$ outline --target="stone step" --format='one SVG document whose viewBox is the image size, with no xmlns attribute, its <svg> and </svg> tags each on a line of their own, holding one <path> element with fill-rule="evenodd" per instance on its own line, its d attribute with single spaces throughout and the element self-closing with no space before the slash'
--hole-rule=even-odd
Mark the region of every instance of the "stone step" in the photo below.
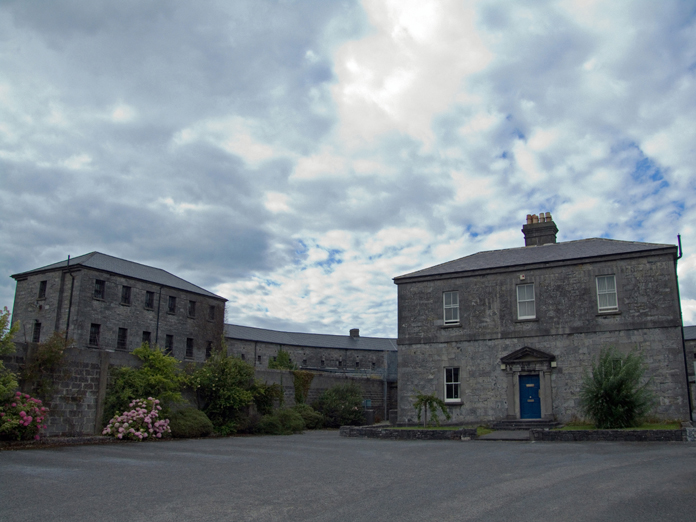
<svg viewBox="0 0 696 522">
<path fill-rule="evenodd" d="M 492 425 L 492 429 L 500 431 L 501 430 L 519 430 L 542 429 L 551 429 L 561 425 L 558 422 L 545 420 L 534 420 L 517 419 L 511 420 L 498 421 Z"/>
</svg>

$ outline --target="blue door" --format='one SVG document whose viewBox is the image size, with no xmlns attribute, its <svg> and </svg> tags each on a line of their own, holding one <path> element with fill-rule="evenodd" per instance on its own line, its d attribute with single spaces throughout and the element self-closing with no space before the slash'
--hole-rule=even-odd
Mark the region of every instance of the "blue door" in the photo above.
<svg viewBox="0 0 696 522">
<path fill-rule="evenodd" d="M 541 418 L 541 411 L 539 394 L 540 380 L 538 375 L 519 375 L 520 399 L 520 419 L 536 419 Z"/>
</svg>

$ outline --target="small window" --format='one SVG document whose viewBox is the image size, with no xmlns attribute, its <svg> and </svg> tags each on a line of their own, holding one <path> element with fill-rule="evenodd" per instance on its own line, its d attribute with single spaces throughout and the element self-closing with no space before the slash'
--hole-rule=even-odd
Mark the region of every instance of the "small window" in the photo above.
<svg viewBox="0 0 696 522">
<path fill-rule="evenodd" d="M 376 364 L 373 360 L 371 363 L 371 368 L 373 371 L 376 367 Z"/>
<path fill-rule="evenodd" d="M 103 280 L 98 280 L 98 278 L 95 282 L 94 293 L 93 297 L 96 299 L 104 299 L 105 297 L 105 281 Z"/>
<path fill-rule="evenodd" d="M 598 312 L 618 311 L 618 307 L 616 287 L 615 277 L 613 274 L 608 276 L 600 276 L 596 278 L 598 305 Z"/>
<path fill-rule="evenodd" d="M 121 304 L 126 305 L 130 305 L 131 303 L 131 287 L 129 286 L 124 286 L 126 285 L 122 286 L 121 300 Z"/>
<path fill-rule="evenodd" d="M 360 367 L 360 363 L 359 358 L 356 357 L 355 363 L 355 367 L 358 368 Z"/>
<path fill-rule="evenodd" d="M 206 349 L 205 354 L 206 359 L 210 358 L 212 354 L 212 347 L 213 349 L 212 341 L 207 341 Z"/>
<path fill-rule="evenodd" d="M 46 299 L 47 282 L 45 279 L 44 281 L 40 281 L 39 285 L 38 298 L 39 299 Z"/>
<path fill-rule="evenodd" d="M 325 365 L 325 360 L 322 356 L 320 363 L 321 367 L 324 367 Z"/>
<path fill-rule="evenodd" d="M 100 324 L 92 323 L 90 327 L 89 345 L 94 347 L 98 347 L 100 343 Z"/>
<path fill-rule="evenodd" d="M 145 299 L 145 303 L 144 307 L 147 309 L 153 309 L 154 307 L 154 292 L 152 291 L 146 291 Z"/>
<path fill-rule="evenodd" d="M 518 319 L 531 319 L 536 318 L 535 309 L 535 305 L 534 284 L 526 284 L 524 285 L 517 285 Z"/>
<path fill-rule="evenodd" d="M 302 360 L 302 364 L 303 366 L 307 366 L 307 360 L 306 358 Z"/>
<path fill-rule="evenodd" d="M 337 367 L 338 365 L 338 367 L 342 367 L 342 359 L 338 359 Z"/>
<path fill-rule="evenodd" d="M 142 334 L 142 344 L 146 344 L 150 345 L 151 343 L 151 332 L 149 331 L 143 331 Z"/>
<path fill-rule="evenodd" d="M 176 297 L 172 296 L 169 296 L 168 301 L 168 313 L 173 314 L 177 313 L 176 312 Z"/>
<path fill-rule="evenodd" d="M 127 350 L 127 336 L 128 330 L 125 328 L 119 328 L 118 331 L 117 344 L 116 348 L 120 350 Z"/>
<path fill-rule="evenodd" d="M 461 400 L 460 389 L 460 370 L 457 366 L 456 368 L 445 368 L 445 402 L 458 402 Z"/>
<path fill-rule="evenodd" d="M 36 321 L 35 321 L 33 326 L 32 341 L 34 343 L 40 343 L 41 323 L 37 321 Z"/>
<path fill-rule="evenodd" d="M 164 353 L 168 355 L 172 355 L 173 351 L 174 340 L 173 339 L 173 335 L 166 335 L 165 340 L 165 349 Z"/>
<path fill-rule="evenodd" d="M 186 345 L 186 358 L 193 358 L 194 350 L 194 339 L 192 338 L 187 338 Z"/>
<path fill-rule="evenodd" d="M 459 323 L 459 307 L 458 292 L 454 291 L 450 292 L 443 292 L 444 324 L 454 324 Z"/>
<path fill-rule="evenodd" d="M 241 360 L 243 360 L 244 362 L 245 358 L 245 354 L 243 353 L 242 352 L 240 356 Z"/>
<path fill-rule="evenodd" d="M 196 301 L 189 300 L 188 303 L 188 317 L 194 318 L 196 315 Z"/>
<path fill-rule="evenodd" d="M 260 364 L 262 361 L 262 356 L 260 355 L 257 356 L 257 360 Z"/>
<path fill-rule="evenodd" d="M 215 305 L 210 305 L 208 309 L 208 320 L 215 321 L 216 309 Z"/>
</svg>

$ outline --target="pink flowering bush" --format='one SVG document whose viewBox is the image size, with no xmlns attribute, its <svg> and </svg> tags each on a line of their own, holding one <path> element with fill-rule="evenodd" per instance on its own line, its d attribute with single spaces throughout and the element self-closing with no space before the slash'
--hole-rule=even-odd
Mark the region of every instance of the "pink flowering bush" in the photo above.
<svg viewBox="0 0 696 522">
<path fill-rule="evenodd" d="M 109 435 L 119 439 L 127 439 L 141 441 L 147 439 L 159 439 L 166 435 L 171 433 L 168 419 L 158 420 L 159 414 L 161 410 L 160 401 L 149 396 L 147 399 L 136 399 L 128 405 L 132 409 L 114 417 L 110 421 L 103 431 L 103 435 Z"/>
<path fill-rule="evenodd" d="M 48 408 L 44 407 L 41 400 L 32 397 L 28 394 L 23 394 L 17 391 L 14 396 L 7 401 L 4 405 L 0 405 L 0 439 L 5 440 L 23 440 L 40 439 L 39 430 L 46 427 L 43 423 L 48 413 Z"/>
</svg>

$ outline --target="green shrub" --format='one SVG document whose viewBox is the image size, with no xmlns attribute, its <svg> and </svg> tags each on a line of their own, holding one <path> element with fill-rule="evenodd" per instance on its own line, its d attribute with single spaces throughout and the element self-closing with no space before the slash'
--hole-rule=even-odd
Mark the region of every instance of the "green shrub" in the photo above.
<svg viewBox="0 0 696 522">
<path fill-rule="evenodd" d="M 185 376 L 178 367 L 178 362 L 174 357 L 167 355 L 158 347 L 152 348 L 146 343 L 132 352 L 143 362 L 141 368 L 125 367 L 111 368 L 111 382 L 106 395 L 103 418 L 105 423 L 110 419 L 128 409 L 131 402 L 142 397 L 153 397 L 161 401 L 164 416 L 169 414 L 169 404 L 182 402 L 181 388 L 185 381 Z"/>
<path fill-rule="evenodd" d="M 301 415 L 293 409 L 281 409 L 270 415 L 266 415 L 262 417 L 259 423 L 257 433 L 276 435 L 286 435 L 301 432 L 305 429 L 305 424 Z"/>
<path fill-rule="evenodd" d="M 306 429 L 321 429 L 324 424 L 324 418 L 322 414 L 316 411 L 310 406 L 306 404 L 297 404 L 292 408 L 299 413 L 304 421 Z"/>
<path fill-rule="evenodd" d="M 275 360 L 269 359 L 268 366 L 269 369 L 278 369 L 295 370 L 297 369 L 297 365 L 291 362 L 290 356 L 288 352 L 279 348 Z"/>
<path fill-rule="evenodd" d="M 314 373 L 303 370 L 292 370 L 295 396 L 295 404 L 303 404 L 306 402 L 312 382 L 314 377 Z"/>
<path fill-rule="evenodd" d="M 174 438 L 194 438 L 209 436 L 214 430 L 213 424 L 203 411 L 193 408 L 187 408 L 171 413 L 169 417 L 171 433 Z"/>
<path fill-rule="evenodd" d="M 596 428 L 605 429 L 627 428 L 638 425 L 641 419 L 650 409 L 653 403 L 653 395 L 649 388 L 650 380 L 643 382 L 643 378 L 646 368 L 642 355 L 633 352 L 624 356 L 611 347 L 601 351 L 598 360 L 593 366 L 591 375 L 585 375 L 580 394 L 580 406 L 585 415 L 592 419 Z"/>
<path fill-rule="evenodd" d="M 364 423 L 364 414 L 362 400 L 362 390 L 354 383 L 349 384 L 337 385 L 325 391 L 313 405 L 315 410 L 319 411 L 324 416 L 324 426 L 332 428 L 337 428 L 343 425 L 360 425 Z"/>
<path fill-rule="evenodd" d="M 254 399 L 253 399 L 258 412 L 262 415 L 272 414 L 274 402 L 277 400 L 280 402 L 283 396 L 283 388 L 278 384 L 269 385 L 258 380 L 257 379 L 251 389 Z"/>
<path fill-rule="evenodd" d="M 13 354 L 15 350 L 15 346 L 12 339 L 19 328 L 19 321 L 10 327 L 10 312 L 5 306 L 3 310 L 0 314 L 0 356 Z M 8 400 L 13 396 L 18 385 L 17 379 L 15 374 L 4 366 L 3 361 L 0 359 L 0 402 Z"/>
<path fill-rule="evenodd" d="M 38 344 L 34 353 L 30 360 L 26 362 L 20 373 L 21 379 L 30 384 L 36 395 L 45 401 L 50 401 L 55 391 L 55 379 L 56 375 L 65 365 L 65 347 L 73 343 L 72 339 L 65 339 L 65 332 L 56 331 L 52 333 L 49 339 L 44 342 Z"/>
<path fill-rule="evenodd" d="M 417 412 L 417 417 L 420 424 L 422 411 L 424 408 L 423 424 L 425 428 L 428 425 L 433 425 L 440 426 L 440 422 L 437 413 L 438 408 L 447 420 L 451 419 L 451 414 L 447 411 L 445 402 L 434 395 L 426 395 L 419 391 L 414 398 L 415 400 L 413 405 Z M 428 410 L 430 410 L 430 419 L 428 419 Z"/>
<path fill-rule="evenodd" d="M 244 423 L 243 417 L 247 414 L 246 409 L 254 400 L 254 391 L 256 384 L 254 380 L 254 367 L 236 357 L 228 356 L 224 347 L 223 349 L 215 352 L 208 359 L 204 365 L 190 376 L 189 381 L 190 386 L 196 391 L 201 408 L 212 422 L 216 432 L 222 435 L 228 435 L 236 433 Z"/>
</svg>

